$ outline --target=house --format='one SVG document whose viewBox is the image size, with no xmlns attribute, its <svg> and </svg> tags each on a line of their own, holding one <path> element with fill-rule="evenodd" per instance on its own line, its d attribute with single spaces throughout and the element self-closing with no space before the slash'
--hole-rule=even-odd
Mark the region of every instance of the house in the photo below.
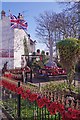
<svg viewBox="0 0 80 120">
<path fill-rule="evenodd" d="M 14 67 L 14 30 L 10 29 L 10 22 L 8 17 L 6 17 L 5 12 L 6 11 L 2 11 L 1 13 L 0 28 L 1 28 L 0 31 L 0 66 L 1 70 L 2 68 L 7 61 L 8 63 L 8 67 L 9 69 Z"/>
<path fill-rule="evenodd" d="M 28 53 L 31 54 L 35 51 L 35 41 L 32 41 L 31 37 L 30 39 L 30 34 L 29 34 L 22 29 L 15 29 L 14 32 L 14 67 L 20 67 L 21 61 L 21 55 L 24 55 L 25 54 L 24 47 L 23 43 L 24 45 L 23 41 L 24 43 L 24 37 L 26 40 L 26 46 L 28 50 Z"/>
<path fill-rule="evenodd" d="M 11 27 L 11 23 L 9 17 L 7 17 L 5 12 L 6 11 L 2 10 L 1 14 L 0 27 L 3 29 L 0 29 L 0 37 L 1 35 L 0 40 L 0 66 L 1 70 L 3 66 L 7 61 L 8 63 L 8 69 L 14 68 L 16 67 L 20 67 L 21 65 L 21 55 L 24 54 L 24 42 L 23 44 L 24 38 L 25 38 L 28 49 L 29 54 L 33 53 L 35 50 L 35 41 L 33 41 L 30 37 L 30 36 L 27 32 L 22 29 L 16 28 L 12 29 Z"/>
</svg>

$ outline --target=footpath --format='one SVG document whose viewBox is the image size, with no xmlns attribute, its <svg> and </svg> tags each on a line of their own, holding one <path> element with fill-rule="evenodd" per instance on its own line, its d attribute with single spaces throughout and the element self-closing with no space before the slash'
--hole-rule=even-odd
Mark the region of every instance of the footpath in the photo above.
<svg viewBox="0 0 80 120">
<path fill-rule="evenodd" d="M 0 120 L 8 120 L 4 113 L 3 114 L 2 109 L 0 109 Z"/>
</svg>

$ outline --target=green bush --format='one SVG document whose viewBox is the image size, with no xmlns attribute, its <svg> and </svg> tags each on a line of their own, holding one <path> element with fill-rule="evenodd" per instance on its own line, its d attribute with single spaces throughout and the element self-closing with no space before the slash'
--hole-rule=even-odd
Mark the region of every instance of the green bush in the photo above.
<svg viewBox="0 0 80 120">
<path fill-rule="evenodd" d="M 61 64 L 64 69 L 66 69 L 67 73 L 68 82 L 69 86 L 70 86 L 74 78 L 75 68 L 75 66 L 79 58 L 80 52 L 80 40 L 78 40 L 74 38 L 68 38 L 66 39 L 61 41 L 57 43 L 57 47 L 59 51 L 60 61 Z"/>
</svg>

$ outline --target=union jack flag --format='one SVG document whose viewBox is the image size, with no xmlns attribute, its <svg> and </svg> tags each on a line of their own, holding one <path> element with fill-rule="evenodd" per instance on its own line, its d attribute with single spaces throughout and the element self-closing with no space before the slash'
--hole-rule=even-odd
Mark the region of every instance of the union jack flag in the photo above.
<svg viewBox="0 0 80 120">
<path fill-rule="evenodd" d="M 11 14 L 9 15 L 11 24 L 11 28 L 16 28 L 23 29 L 27 29 L 28 25 L 26 21 L 24 20 L 22 15 L 19 13 L 19 16 L 17 18 L 16 16 Z"/>
</svg>

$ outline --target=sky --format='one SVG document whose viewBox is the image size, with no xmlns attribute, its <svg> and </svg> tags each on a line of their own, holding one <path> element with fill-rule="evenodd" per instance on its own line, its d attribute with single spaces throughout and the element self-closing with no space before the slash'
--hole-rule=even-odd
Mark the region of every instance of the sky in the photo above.
<svg viewBox="0 0 80 120">
<path fill-rule="evenodd" d="M 38 18 L 40 13 L 44 13 L 44 11 L 53 11 L 57 13 L 58 11 L 58 13 L 62 11 L 64 9 L 65 5 L 60 4 L 60 2 L 2 2 L 2 9 L 5 10 L 7 16 L 8 14 L 9 16 L 9 10 L 10 10 L 12 14 L 18 16 L 18 12 L 19 13 L 23 14 L 24 18 L 28 23 L 28 27 L 27 31 L 30 35 L 32 40 L 34 41 L 35 40 L 37 41 L 36 45 L 36 49 L 46 50 L 46 46 L 45 45 L 38 42 L 38 37 L 37 39 L 35 30 L 37 25 L 35 19 L 36 16 Z"/>
<path fill-rule="evenodd" d="M 49 2 L 53 2 L 57 0 L 14 0 L 14 2 L 18 1 L 18 2 L 22 2 L 23 1 L 23 2 L 26 1 L 26 2 L 37 2 L 37 1 L 42 2 L 44 1 L 44 2 L 48 2 L 49 1 Z M 8 1 L 11 2 L 12 1 L 13 2 L 13 0 L 1 0 L 1 1 Z M 59 1 L 60 1 L 60 0 Z M 62 0 L 61 0 L 62 1 Z M 64 0 L 63 1 L 64 1 Z"/>
</svg>

